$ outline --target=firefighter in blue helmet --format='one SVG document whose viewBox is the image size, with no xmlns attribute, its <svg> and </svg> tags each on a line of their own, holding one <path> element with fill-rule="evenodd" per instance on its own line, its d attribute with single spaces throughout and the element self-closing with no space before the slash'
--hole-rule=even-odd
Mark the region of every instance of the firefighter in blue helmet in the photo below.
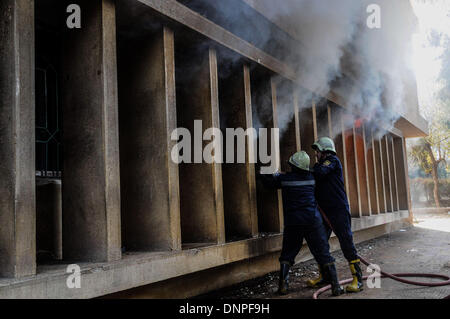
<svg viewBox="0 0 450 319">
<path fill-rule="evenodd" d="M 333 295 L 339 295 L 344 292 L 343 288 L 339 285 L 334 259 L 330 254 L 328 241 L 322 219 L 317 207 L 314 193 L 315 181 L 309 167 L 310 163 L 310 158 L 306 152 L 302 151 L 294 154 L 289 160 L 291 171 L 284 174 L 276 173 L 272 175 L 260 175 L 264 184 L 269 187 L 282 189 L 282 194 L 284 217 L 284 227 L 282 249 L 280 259 L 280 276 L 278 294 L 287 294 L 289 282 L 289 269 L 295 262 L 295 257 L 299 252 L 305 239 L 313 256 L 323 270 L 323 275 L 327 282 L 331 283 Z"/>
<path fill-rule="evenodd" d="M 346 292 L 358 292 L 363 289 L 362 274 L 360 266 L 360 260 L 353 242 L 353 237 L 351 229 L 351 218 L 348 199 L 345 190 L 341 163 L 336 154 L 335 146 L 333 140 L 327 137 L 322 137 L 311 146 L 315 151 L 318 162 L 314 166 L 313 172 L 316 182 L 316 199 L 319 206 L 329 221 L 338 239 L 345 258 L 348 260 L 353 278 L 352 283 L 346 287 Z M 313 287 L 319 287 L 328 283 L 323 276 L 323 269 L 319 266 L 319 278 L 308 280 L 307 285 Z M 330 238 L 332 230 L 326 222 L 327 241 Z"/>
</svg>

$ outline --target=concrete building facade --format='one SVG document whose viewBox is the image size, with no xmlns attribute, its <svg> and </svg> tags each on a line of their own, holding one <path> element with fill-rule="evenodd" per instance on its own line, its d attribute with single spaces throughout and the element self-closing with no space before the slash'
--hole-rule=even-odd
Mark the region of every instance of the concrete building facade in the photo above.
<svg viewBox="0 0 450 319">
<path fill-rule="evenodd" d="M 355 242 L 363 241 L 391 231 L 411 217 L 405 145 L 405 138 L 426 135 L 427 126 L 418 113 L 417 99 L 412 98 L 408 109 L 380 139 L 374 137 L 372 128 L 357 120 L 350 129 L 345 125 L 346 99 L 332 91 L 326 96 L 318 96 L 308 105 L 299 105 L 299 96 L 306 88 L 297 82 L 298 76 L 288 62 L 277 56 L 274 46 L 283 46 L 285 41 L 295 41 L 289 34 L 289 26 L 270 19 L 264 10 L 264 2 L 233 0 L 229 4 L 254 13 L 255 24 L 262 23 L 272 28 L 274 40 L 266 45 L 253 44 L 204 1 L 196 2 L 168 0 L 100 0 L 78 1 L 32 0 L 1 0 L 0 5 L 0 249 L 0 298 L 91 298 L 109 295 L 115 297 L 184 297 L 202 293 L 261 275 L 277 269 L 283 229 L 283 214 L 280 192 L 264 190 L 255 176 L 260 163 L 175 164 L 171 159 L 171 151 L 176 142 L 171 139 L 171 132 L 179 126 L 193 130 L 193 120 L 202 119 L 204 128 L 252 128 L 257 114 L 265 128 L 278 127 L 279 105 L 289 105 L 294 115 L 276 149 L 284 170 L 288 157 L 297 150 L 306 149 L 312 157 L 310 146 L 320 135 L 333 136 L 343 165 L 346 189 L 349 196 Z M 81 7 L 81 29 L 68 29 L 66 7 L 73 2 Z M 68 265 L 80 265 L 81 288 L 70 288 Z M 298 257 L 298 261 L 312 258 L 306 248 Z M 331 241 L 332 249 L 340 248 L 334 236 Z M 252 143 L 245 143 L 247 160 Z M 409 88 L 412 96 L 418 96 L 412 84 Z"/>
</svg>

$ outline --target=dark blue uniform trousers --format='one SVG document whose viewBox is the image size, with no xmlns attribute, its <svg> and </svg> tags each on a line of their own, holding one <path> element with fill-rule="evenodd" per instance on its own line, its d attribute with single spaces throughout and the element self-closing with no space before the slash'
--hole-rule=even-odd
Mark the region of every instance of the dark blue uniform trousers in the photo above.
<svg viewBox="0 0 450 319">
<path fill-rule="evenodd" d="M 323 224 L 319 223 L 315 226 L 311 225 L 289 225 L 284 227 L 283 240 L 281 255 L 279 259 L 280 263 L 287 263 L 292 266 L 295 262 L 295 258 L 299 252 L 303 244 L 303 239 L 305 239 L 312 254 L 317 262 L 321 265 L 334 262 L 334 258 L 330 255 L 329 248 L 329 244 L 326 238 L 326 230 Z"/>
<path fill-rule="evenodd" d="M 326 209 L 322 208 L 328 219 L 339 241 L 341 249 L 346 259 L 350 261 L 358 259 L 357 251 L 354 245 L 353 241 L 353 237 L 351 229 L 351 218 L 350 214 L 348 210 L 344 208 L 330 208 Z M 326 235 L 327 240 L 329 240 L 332 230 L 326 221 L 324 220 Z"/>
</svg>

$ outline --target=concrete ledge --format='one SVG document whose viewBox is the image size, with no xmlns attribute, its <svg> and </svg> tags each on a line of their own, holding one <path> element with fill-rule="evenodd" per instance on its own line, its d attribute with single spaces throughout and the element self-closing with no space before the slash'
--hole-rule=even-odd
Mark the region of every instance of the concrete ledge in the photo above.
<svg viewBox="0 0 450 319">
<path fill-rule="evenodd" d="M 93 298 L 173 278 L 248 259 L 278 252 L 281 248 L 282 234 L 272 234 L 272 235 L 212 246 L 172 252 L 135 253 L 125 254 L 121 260 L 107 263 L 79 263 L 81 270 L 81 288 L 69 289 L 66 284 L 69 274 L 65 272 L 67 265 L 39 266 L 37 275 L 19 279 L 0 279 L 0 298 Z M 397 212 L 365 217 L 352 220 L 353 231 L 357 232 L 368 228 L 390 223 L 408 217 L 408 211 Z"/>
<path fill-rule="evenodd" d="M 409 217 L 409 211 L 403 210 L 404 211 L 399 211 L 391 213 L 385 213 L 376 215 L 361 217 L 363 218 L 352 218 L 352 228 L 353 232 L 354 232 L 368 228 L 378 226 L 384 224 L 391 223 L 391 222 Z"/>
<path fill-rule="evenodd" d="M 403 132 L 404 137 L 410 138 L 417 137 L 423 137 L 427 136 L 429 131 L 428 122 L 419 114 L 413 115 L 415 114 L 402 114 L 399 118 L 394 125 L 395 127 Z"/>
<path fill-rule="evenodd" d="M 101 297 L 111 299 L 142 299 L 155 298 L 159 299 L 176 298 L 186 298 L 199 295 L 223 288 L 248 280 L 263 276 L 271 272 L 278 271 L 279 267 L 279 251 L 260 256 L 193 273 L 162 281 L 132 289 Z M 354 233 L 354 240 L 355 244 L 379 237 L 410 225 L 403 219 L 394 222 L 356 231 Z M 306 244 L 304 245 L 296 259 L 296 263 L 306 262 L 313 258 Z M 330 239 L 330 250 L 333 252 L 340 250 L 340 244 L 335 236 Z"/>
</svg>

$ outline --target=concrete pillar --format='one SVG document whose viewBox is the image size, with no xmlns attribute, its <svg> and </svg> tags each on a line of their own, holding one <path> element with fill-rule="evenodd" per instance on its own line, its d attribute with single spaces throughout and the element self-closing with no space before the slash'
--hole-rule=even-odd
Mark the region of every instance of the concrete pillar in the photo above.
<svg viewBox="0 0 450 319">
<path fill-rule="evenodd" d="M 402 137 L 401 140 L 402 147 L 401 148 L 403 156 L 403 166 L 405 181 L 406 195 L 407 199 L 406 202 L 406 206 L 404 202 L 401 203 L 402 207 L 406 207 L 407 207 L 407 208 L 409 212 L 409 222 L 413 224 L 413 220 L 412 203 L 411 198 L 410 185 L 408 169 L 407 155 L 406 150 L 407 150 L 406 145 L 406 138 Z M 399 145 L 397 149 L 399 153 L 400 148 Z M 400 144 L 400 141 L 396 143 L 399 143 L 396 145 Z"/>
<path fill-rule="evenodd" d="M 130 40 L 123 39 L 119 46 L 119 89 L 121 196 L 122 240 L 126 250 L 181 250 L 181 238 L 179 196 L 178 165 L 171 158 L 171 152 L 176 142 L 171 140 L 171 134 L 177 125 L 176 115 L 175 82 L 174 38 L 171 30 L 164 27 L 144 39 Z"/>
<path fill-rule="evenodd" d="M 278 100 L 277 87 L 276 81 L 274 76 L 272 76 L 270 82 L 271 88 L 272 108 L 273 124 L 273 128 L 279 128 Z M 278 215 L 277 213 L 279 228 L 278 232 L 282 232 L 284 228 L 283 210 L 282 193 L 282 189 L 277 190 L 278 208 Z M 279 135 L 279 140 L 277 141 L 272 138 L 271 143 L 276 143 L 276 148 L 275 146 L 277 169 L 280 170 L 281 168 L 281 160 L 280 145 L 280 141 L 281 137 Z"/>
<path fill-rule="evenodd" d="M 406 150 L 403 146 L 403 138 L 394 138 L 393 141 L 394 145 L 394 149 L 396 161 L 397 182 L 398 188 L 399 210 L 408 210 L 409 208 L 408 202 L 409 198 L 408 185 L 407 162 L 406 155 Z"/>
<path fill-rule="evenodd" d="M 328 120 L 328 134 L 327 134 L 330 138 L 334 138 L 335 137 L 333 131 L 333 125 L 335 125 L 332 120 L 332 109 L 331 105 L 327 103 L 327 115 L 326 113 Z"/>
<path fill-rule="evenodd" d="M 300 125 L 300 132 L 301 144 L 302 150 L 306 151 L 310 157 L 311 165 L 309 166 L 313 167 L 316 161 L 314 151 L 311 147 L 315 140 L 315 118 L 313 112 L 314 108 L 312 103 L 310 106 L 305 106 L 300 105 L 299 119 Z"/>
<path fill-rule="evenodd" d="M 221 56 L 219 53 L 219 101 L 220 107 L 221 129 L 224 135 L 224 164 L 222 164 L 222 173 L 226 240 L 228 241 L 242 238 L 248 238 L 258 235 L 258 226 L 256 200 L 256 189 L 255 170 L 254 163 L 250 163 L 250 154 L 255 152 L 253 142 L 248 135 L 247 139 L 239 142 L 237 138 L 234 138 L 234 160 L 228 164 L 226 161 L 227 155 L 227 142 L 231 143 L 226 136 L 226 128 L 235 129 L 240 128 L 244 130 L 253 126 L 252 121 L 250 75 L 250 71 L 248 66 L 239 64 L 233 68 L 231 74 L 225 70 L 221 73 L 222 68 L 228 68 L 226 64 L 222 65 L 221 60 Z M 237 153 L 239 149 L 245 151 L 245 163 L 238 163 Z"/>
<path fill-rule="evenodd" d="M 251 223 L 251 230 L 252 236 L 256 236 L 259 232 L 258 228 L 257 203 L 256 183 L 255 170 L 255 163 L 250 163 L 250 159 L 257 158 L 256 152 L 258 147 L 255 145 L 253 140 L 248 139 L 247 142 L 248 148 L 246 164 L 247 166 L 247 180 L 249 191 L 249 196 Z M 250 69 L 248 65 L 244 65 L 244 81 L 245 101 L 246 123 L 247 128 L 253 127 L 252 103 Z"/>
<path fill-rule="evenodd" d="M 277 113 L 278 125 L 280 128 L 280 163 L 282 171 L 288 171 L 290 170 L 288 162 L 290 157 L 297 151 L 297 138 L 295 114 L 294 97 L 291 83 L 287 81 L 278 81 L 276 87 Z"/>
<path fill-rule="evenodd" d="M 318 138 L 318 134 L 317 111 L 317 103 L 316 99 L 313 98 L 312 103 L 312 116 L 313 134 L 313 138 L 315 142 Z"/>
<path fill-rule="evenodd" d="M 201 163 L 183 163 L 179 165 L 180 187 L 181 231 L 183 244 L 196 244 L 201 243 L 220 244 L 225 242 L 224 210 L 223 201 L 222 172 L 220 163 L 207 163 L 201 158 Z M 192 151 L 195 151 L 194 120 L 202 120 L 202 131 L 212 128 L 220 128 L 219 114 L 217 66 L 216 50 L 212 49 L 186 48 L 176 56 L 177 121 L 179 127 L 187 128 L 191 132 L 193 143 Z M 203 148 L 212 141 L 200 141 L 199 145 Z"/>
<path fill-rule="evenodd" d="M 109 261 L 121 259 L 120 201 L 119 150 L 117 97 L 115 4 L 113 0 L 86 0 L 79 2 L 82 14 L 82 29 L 67 29 L 64 39 L 63 52 L 63 90 L 62 94 L 63 118 L 64 169 L 63 174 L 63 253 L 65 259 L 89 261 Z"/>
<path fill-rule="evenodd" d="M 386 211 L 389 212 L 393 212 L 393 202 L 392 191 L 390 161 L 390 156 L 389 145 L 387 136 L 385 136 L 380 140 L 382 151 L 382 158 L 384 174 L 385 195 L 386 199 Z"/>
<path fill-rule="evenodd" d="M 369 195 L 370 191 L 368 180 L 367 160 L 366 155 L 367 154 L 364 127 L 362 123 L 359 127 L 355 127 L 355 136 L 354 134 L 356 149 L 356 160 L 358 168 L 358 175 L 357 175 L 359 187 L 360 198 L 361 216 L 371 216 L 371 204 Z"/>
<path fill-rule="evenodd" d="M 330 136 L 330 129 L 328 113 L 328 107 L 327 102 L 323 100 L 316 104 L 316 113 L 317 133 L 316 138 L 324 137 L 326 136 Z"/>
<path fill-rule="evenodd" d="M 354 127 L 349 129 L 344 132 L 345 148 L 346 153 L 347 169 L 347 174 L 349 189 L 348 193 L 347 193 L 350 204 L 351 213 L 353 217 L 360 217 L 361 208 L 360 197 L 360 188 L 359 183 L 357 159 L 355 137 L 355 131 Z"/>
<path fill-rule="evenodd" d="M 329 120 L 331 127 L 331 132 L 330 136 L 334 137 L 335 146 L 337 153 L 342 165 L 343 170 L 343 174 L 346 192 L 347 196 L 349 196 L 348 170 L 347 165 L 347 158 L 345 138 L 345 134 L 343 118 L 342 113 L 342 108 L 336 105 L 329 106 Z"/>
<path fill-rule="evenodd" d="M 376 174 L 378 189 L 378 200 L 380 209 L 380 213 L 387 213 L 386 193 L 385 184 L 384 167 L 383 162 L 384 155 L 383 157 L 382 139 L 378 140 L 374 139 L 374 150 L 376 171 L 378 173 Z"/>
<path fill-rule="evenodd" d="M 377 176 L 378 174 L 378 168 L 376 164 L 375 147 L 373 136 L 373 131 L 367 127 L 365 127 L 365 139 L 367 142 L 367 167 L 369 187 L 370 191 L 369 194 L 372 214 L 380 214 L 379 193 L 379 188 Z"/>
<path fill-rule="evenodd" d="M 34 69 L 34 0 L 1 0 L 0 5 L 0 177 L 0 277 L 21 277 L 36 274 L 36 250 L 35 211 L 36 207 L 35 174 L 35 132 Z"/>
<path fill-rule="evenodd" d="M 217 223 L 216 221 L 217 233 L 217 243 L 221 244 L 225 242 L 224 208 L 223 199 L 222 169 L 222 168 L 220 163 L 212 163 L 213 188 L 215 192 L 214 200 L 215 200 L 216 213 Z M 211 127 L 220 128 L 219 109 L 218 77 L 217 55 L 216 50 L 210 48 L 209 53 L 210 84 L 211 92 Z"/>
<path fill-rule="evenodd" d="M 389 144 L 391 152 L 391 170 L 393 194 L 393 208 L 396 212 L 397 211 L 399 210 L 399 206 L 398 201 L 399 203 L 398 194 L 398 178 L 397 180 L 398 173 L 397 160 L 394 145 L 394 141 L 393 136 L 389 136 Z"/>
<path fill-rule="evenodd" d="M 293 94 L 294 114 L 295 127 L 296 145 L 297 149 L 295 150 L 300 151 L 301 149 L 301 143 L 300 126 L 299 109 L 299 105 L 298 94 L 297 90 L 294 90 Z"/>
</svg>

